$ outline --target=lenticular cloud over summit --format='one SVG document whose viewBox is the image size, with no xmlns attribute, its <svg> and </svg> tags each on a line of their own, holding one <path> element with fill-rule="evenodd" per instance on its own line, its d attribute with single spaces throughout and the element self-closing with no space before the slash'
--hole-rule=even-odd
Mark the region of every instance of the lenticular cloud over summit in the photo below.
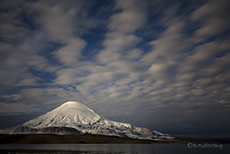
<svg viewBox="0 0 230 154">
<path fill-rule="evenodd" d="M 1 134 L 55 134 L 64 135 L 69 134 L 76 135 L 93 134 L 109 136 L 114 136 L 126 138 L 141 139 L 155 140 L 164 139 L 168 140 L 169 139 L 173 139 L 174 137 L 156 131 L 152 131 L 146 128 L 136 127 L 128 123 L 124 123 L 112 121 L 101 117 L 97 114 L 91 109 L 81 103 L 72 101 L 68 101 L 55 109 L 47 113 L 15 127 L 5 129 L 0 131 Z"/>
</svg>

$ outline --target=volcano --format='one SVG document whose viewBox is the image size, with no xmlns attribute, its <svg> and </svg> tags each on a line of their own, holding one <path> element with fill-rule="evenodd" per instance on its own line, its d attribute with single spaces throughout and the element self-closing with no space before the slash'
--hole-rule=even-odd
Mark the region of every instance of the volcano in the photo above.
<svg viewBox="0 0 230 154">
<path fill-rule="evenodd" d="M 101 117 L 91 109 L 81 103 L 72 101 L 67 101 L 69 102 L 64 103 L 60 106 L 49 112 L 33 119 L 20 125 L 13 127 L 0 130 L 0 134 L 47 134 L 70 135 L 81 135 L 88 134 L 97 135 L 114 136 L 118 137 L 135 139 L 156 140 L 171 140 L 175 138 L 170 135 L 164 134 L 160 132 L 151 130 L 146 128 L 136 127 L 128 123 L 117 122 L 109 120 L 105 118 Z"/>
</svg>

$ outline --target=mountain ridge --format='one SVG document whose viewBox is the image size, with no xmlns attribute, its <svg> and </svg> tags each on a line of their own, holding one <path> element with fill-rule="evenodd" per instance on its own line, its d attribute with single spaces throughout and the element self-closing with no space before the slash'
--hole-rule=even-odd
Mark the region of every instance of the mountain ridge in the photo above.
<svg viewBox="0 0 230 154">
<path fill-rule="evenodd" d="M 78 102 L 73 101 L 69 101 L 64 103 L 58 107 L 44 114 L 17 126 L 1 130 L 0 129 L 0 134 L 55 134 L 62 135 L 69 134 L 78 135 L 89 134 L 98 135 L 115 136 L 125 138 L 139 139 L 152 140 L 173 140 L 174 138 L 173 136 L 161 133 L 157 131 L 152 131 L 146 128 L 136 127 L 128 123 L 117 122 L 109 120 L 105 118 L 101 117 L 91 109 L 84 105 Z"/>
</svg>

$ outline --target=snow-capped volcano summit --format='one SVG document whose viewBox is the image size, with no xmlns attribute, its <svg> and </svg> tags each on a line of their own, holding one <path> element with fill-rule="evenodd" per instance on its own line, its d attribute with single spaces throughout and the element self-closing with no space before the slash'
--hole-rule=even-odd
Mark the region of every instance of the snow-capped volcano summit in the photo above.
<svg viewBox="0 0 230 154">
<path fill-rule="evenodd" d="M 96 121 L 101 117 L 93 111 L 93 110 L 82 104 L 78 102 L 70 101 L 67 102 L 62 104 L 62 105 L 48 113 L 51 114 L 55 114 L 60 113 L 58 114 L 66 115 L 70 117 L 75 117 L 75 121 L 83 122 L 87 123 L 91 123 Z"/>
<path fill-rule="evenodd" d="M 24 124 L 27 125 L 32 125 L 34 129 L 35 128 L 52 127 L 62 127 L 69 126 L 73 127 L 77 125 L 87 125 L 92 124 L 99 120 L 100 118 L 100 116 L 93 111 L 93 110 L 78 102 L 68 101 L 55 109 L 39 117 L 29 121 Z"/>
<path fill-rule="evenodd" d="M 58 113 L 64 115 L 65 115 L 71 118 L 74 118 L 75 123 L 76 122 L 80 122 L 86 124 L 93 123 L 100 119 L 100 116 L 93 111 L 93 110 L 82 104 L 78 102 L 70 101 L 68 101 L 57 108 L 46 114 L 52 115 L 52 114 L 54 115 Z"/>
<path fill-rule="evenodd" d="M 9 128 L 2 130 L 0 130 L 0 134 L 35 134 L 33 133 L 40 134 L 83 134 L 87 133 L 88 134 L 95 134 L 102 135 L 124 137 L 126 138 L 145 139 L 153 140 L 158 139 L 173 139 L 173 137 L 156 131 L 152 131 L 146 128 L 136 127 L 128 123 L 124 123 L 112 121 L 101 117 L 97 114 L 91 109 L 81 103 L 72 101 L 68 101 L 55 109 L 49 112 L 31 120 L 20 125 L 15 127 Z"/>
</svg>

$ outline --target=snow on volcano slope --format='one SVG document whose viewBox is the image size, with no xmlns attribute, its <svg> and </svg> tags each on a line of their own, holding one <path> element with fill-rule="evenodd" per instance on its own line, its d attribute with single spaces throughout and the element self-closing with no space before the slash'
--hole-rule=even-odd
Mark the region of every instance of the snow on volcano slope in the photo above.
<svg viewBox="0 0 230 154">
<path fill-rule="evenodd" d="M 173 137 L 156 131 L 152 131 L 146 128 L 136 127 L 128 123 L 124 123 L 112 121 L 101 117 L 93 111 L 93 110 L 78 102 L 69 101 L 65 103 L 53 110 L 18 126 L 2 130 L 0 130 L 0 134 L 31 134 L 35 133 L 48 134 L 85 134 L 83 133 L 93 134 L 124 137 L 127 138 L 148 139 L 152 140 L 159 139 L 173 139 Z"/>
<path fill-rule="evenodd" d="M 100 119 L 100 116 L 94 112 L 94 111 L 82 104 L 81 103 L 69 101 L 65 103 L 53 110 L 43 115 L 29 121 L 23 124 L 25 126 L 36 128 L 53 127 L 72 127 L 74 128 L 79 125 L 90 125 L 94 123 Z"/>
</svg>

